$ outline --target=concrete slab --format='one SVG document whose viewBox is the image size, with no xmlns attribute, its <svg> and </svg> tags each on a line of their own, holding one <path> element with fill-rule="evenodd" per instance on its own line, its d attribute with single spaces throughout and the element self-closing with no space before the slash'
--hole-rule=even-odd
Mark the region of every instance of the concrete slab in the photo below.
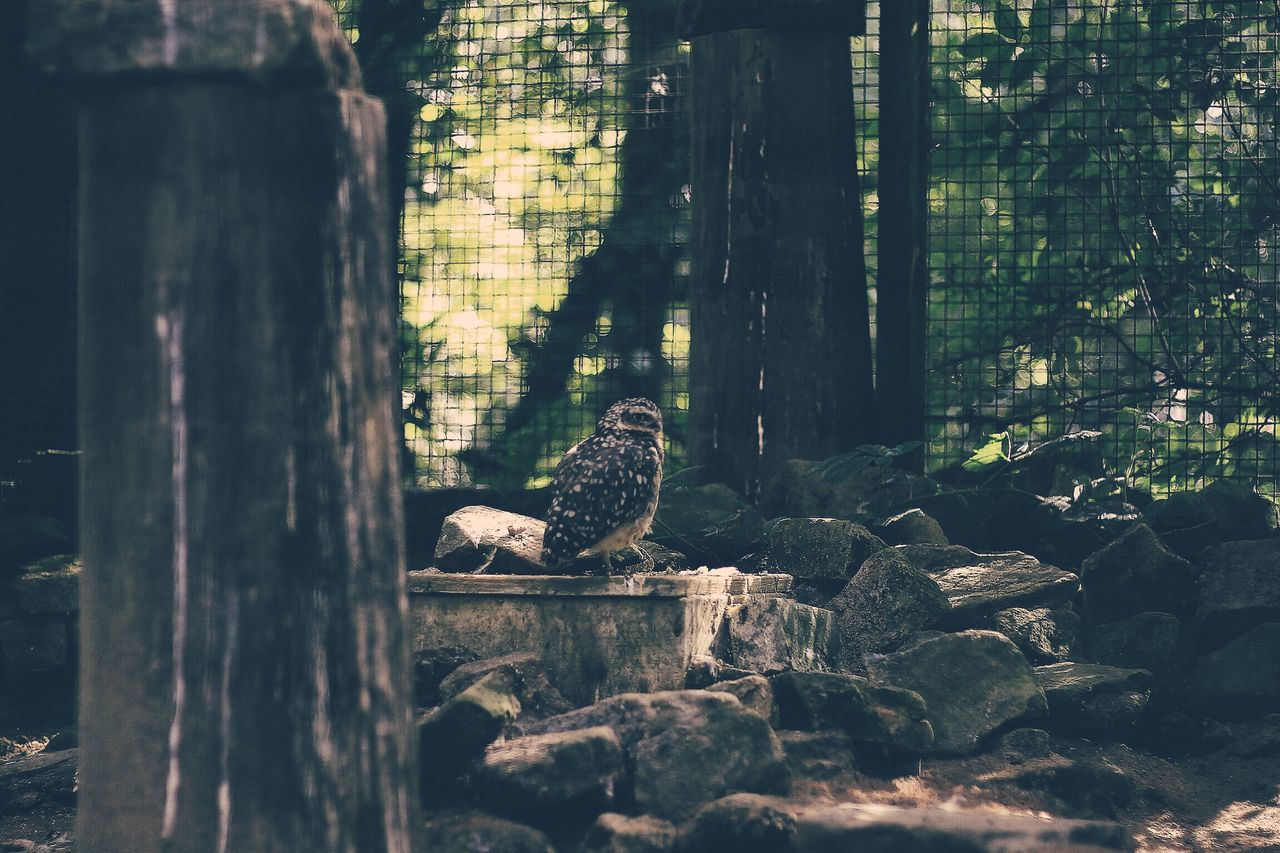
<svg viewBox="0 0 1280 853">
<path fill-rule="evenodd" d="M 409 572 L 408 584 L 415 649 L 460 645 L 485 658 L 527 650 L 539 655 L 565 697 L 579 706 L 621 692 L 643 692 L 684 688 L 686 671 L 697 656 L 713 655 L 727 609 L 734 605 L 769 597 L 790 597 L 791 576 L 778 574 L 740 574 L 718 569 L 666 575 L 635 575 L 629 578 L 528 575 L 461 575 L 428 570 Z"/>
</svg>

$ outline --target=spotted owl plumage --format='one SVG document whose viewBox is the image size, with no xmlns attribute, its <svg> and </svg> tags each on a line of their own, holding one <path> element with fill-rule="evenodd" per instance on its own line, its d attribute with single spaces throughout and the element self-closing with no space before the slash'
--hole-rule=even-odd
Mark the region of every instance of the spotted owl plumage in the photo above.
<svg viewBox="0 0 1280 853">
<path fill-rule="evenodd" d="M 658 502 L 663 466 L 662 416 L 656 404 L 645 398 L 627 398 L 612 405 L 600 419 L 593 434 L 569 450 L 558 465 L 553 478 L 552 496 L 543 543 L 543 562 L 555 567 L 581 556 L 600 555 L 608 571 L 612 554 L 629 548 L 649 530 Z"/>
</svg>

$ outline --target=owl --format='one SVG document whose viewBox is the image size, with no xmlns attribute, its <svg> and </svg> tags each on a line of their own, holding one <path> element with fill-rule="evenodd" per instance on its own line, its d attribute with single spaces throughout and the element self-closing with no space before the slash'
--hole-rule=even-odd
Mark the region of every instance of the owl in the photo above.
<svg viewBox="0 0 1280 853">
<path fill-rule="evenodd" d="M 594 434 L 571 448 L 557 466 L 553 479 L 552 496 L 543 543 L 542 561 L 551 568 L 584 556 L 601 556 L 606 572 L 611 572 L 611 555 L 632 547 L 650 528 L 658 503 L 664 455 L 662 415 L 656 404 L 646 398 L 630 398 L 614 403 L 598 421 Z"/>
</svg>

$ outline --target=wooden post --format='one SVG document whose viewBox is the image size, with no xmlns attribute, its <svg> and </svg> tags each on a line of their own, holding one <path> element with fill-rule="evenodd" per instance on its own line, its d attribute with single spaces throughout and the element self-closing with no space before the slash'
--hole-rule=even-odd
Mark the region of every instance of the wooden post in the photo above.
<svg viewBox="0 0 1280 853">
<path fill-rule="evenodd" d="M 877 385 L 878 442 L 889 445 L 925 439 L 925 332 L 928 282 L 927 225 L 929 137 L 929 0 L 902 0 L 880 4 L 880 111 L 879 210 L 877 307 Z M 923 470 L 922 449 L 900 458 L 905 467 Z"/>
<path fill-rule="evenodd" d="M 834 13 L 817 16 L 813 0 L 779 0 L 773 8 L 757 0 L 739 8 L 749 12 L 743 25 L 768 28 L 719 32 L 726 24 L 722 2 L 691 0 L 681 14 L 685 31 L 695 35 L 692 56 L 693 279 L 691 284 L 690 453 L 693 464 L 709 465 L 714 476 L 754 499 L 779 463 L 793 457 L 822 458 L 851 448 L 873 437 L 873 398 L 861 204 L 856 162 L 849 37 L 857 28 Z M 832 1 L 824 6 L 845 13 L 856 4 Z"/>
<path fill-rule="evenodd" d="M 48 0 L 39 7 L 28 48 L 47 66 L 91 93 L 81 108 L 80 397 L 83 468 L 79 846 L 92 851 L 256 851 L 408 851 L 417 820 L 396 426 L 389 403 L 396 390 L 390 362 L 393 331 L 382 107 L 361 92 L 353 59 L 325 4 L 303 0 L 135 0 Z"/>
</svg>

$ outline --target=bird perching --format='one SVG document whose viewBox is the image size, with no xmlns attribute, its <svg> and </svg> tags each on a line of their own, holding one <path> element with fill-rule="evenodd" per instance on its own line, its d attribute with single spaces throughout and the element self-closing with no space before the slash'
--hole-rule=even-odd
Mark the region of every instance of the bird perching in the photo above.
<svg viewBox="0 0 1280 853">
<path fill-rule="evenodd" d="M 552 496 L 543 543 L 543 562 L 549 567 L 560 567 L 582 557 L 600 556 L 607 574 L 612 572 L 611 556 L 623 550 L 636 550 L 635 543 L 649 531 L 658 503 L 664 457 L 662 416 L 658 406 L 648 399 L 636 397 L 615 402 L 599 420 L 594 433 L 568 451 L 558 465 L 553 477 Z"/>
</svg>

